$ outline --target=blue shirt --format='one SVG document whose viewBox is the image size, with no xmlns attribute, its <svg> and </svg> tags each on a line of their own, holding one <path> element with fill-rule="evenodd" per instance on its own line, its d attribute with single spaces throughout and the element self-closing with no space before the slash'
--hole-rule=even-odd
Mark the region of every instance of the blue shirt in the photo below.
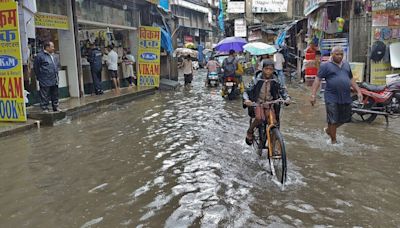
<svg viewBox="0 0 400 228">
<path fill-rule="evenodd" d="M 346 61 L 342 63 L 341 67 L 333 62 L 328 62 L 321 65 L 318 74 L 318 79 L 326 79 L 326 86 L 324 94 L 326 103 L 348 104 L 352 103 L 351 92 L 351 81 L 353 77 L 350 66 Z"/>
</svg>

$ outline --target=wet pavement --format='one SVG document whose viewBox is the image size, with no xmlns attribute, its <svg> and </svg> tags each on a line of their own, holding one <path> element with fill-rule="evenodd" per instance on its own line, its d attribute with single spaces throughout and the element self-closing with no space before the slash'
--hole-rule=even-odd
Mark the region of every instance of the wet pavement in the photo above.
<svg viewBox="0 0 400 228">
<path fill-rule="evenodd" d="M 348 124 L 339 129 L 338 145 L 330 145 L 328 138 L 322 131 L 325 115 L 323 103 L 319 102 L 316 107 L 311 107 L 307 101 L 308 90 L 301 86 L 291 86 L 290 93 L 296 102 L 283 110 L 281 128 L 287 145 L 288 167 L 288 180 L 283 189 L 269 176 L 267 160 L 259 157 L 244 142 L 248 119 L 246 112 L 241 106 L 241 100 L 228 101 L 221 98 L 216 88 L 205 88 L 202 80 L 204 73 L 198 73 L 192 88 L 181 88 L 176 91 L 162 91 L 123 105 L 109 105 L 104 111 L 73 120 L 66 119 L 57 123 L 55 127 L 46 128 L 0 139 L 1 144 L 0 161 L 0 227 L 220 227 L 396 227 L 400 222 L 400 172 L 398 168 L 400 145 L 400 120 L 392 120 L 389 126 L 385 126 L 384 117 L 371 124 Z"/>
</svg>

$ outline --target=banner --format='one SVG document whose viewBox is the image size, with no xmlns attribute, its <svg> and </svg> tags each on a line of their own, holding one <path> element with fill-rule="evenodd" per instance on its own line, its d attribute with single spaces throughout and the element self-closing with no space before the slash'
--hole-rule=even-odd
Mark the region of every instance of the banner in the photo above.
<svg viewBox="0 0 400 228">
<path fill-rule="evenodd" d="M 288 0 L 253 0 L 252 8 L 252 12 L 255 13 L 276 13 L 287 12 L 288 6 Z"/>
<path fill-rule="evenodd" d="M 245 1 L 228 1 L 228 5 L 227 10 L 228 13 L 245 13 Z"/>
<path fill-rule="evenodd" d="M 61 29 L 59 30 L 69 30 L 69 29 L 68 17 L 66 16 L 39 12 L 35 14 L 35 26 L 38 28 Z"/>
<path fill-rule="evenodd" d="M 138 61 L 139 66 L 138 77 L 138 86 L 142 86 L 159 87 L 160 75 L 160 64 L 161 34 L 160 27 L 139 26 L 139 38 Z"/>
<path fill-rule="evenodd" d="M 19 31 L 18 7 L 16 2 L 0 1 L 0 121 L 11 121 L 22 122 L 26 121 L 26 109 L 24 99 L 24 92 L 22 66 L 21 47 Z"/>
<path fill-rule="evenodd" d="M 234 36 L 237 37 L 247 37 L 247 31 L 246 20 L 242 18 L 240 19 L 235 19 L 234 24 Z"/>
</svg>

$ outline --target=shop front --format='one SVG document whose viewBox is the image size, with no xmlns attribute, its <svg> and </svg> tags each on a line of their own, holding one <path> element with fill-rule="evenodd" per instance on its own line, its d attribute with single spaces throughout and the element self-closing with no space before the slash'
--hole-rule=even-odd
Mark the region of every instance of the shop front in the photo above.
<svg viewBox="0 0 400 228">
<path fill-rule="evenodd" d="M 133 56 L 137 56 L 137 30 L 139 18 L 139 12 L 134 10 L 132 6 L 112 4 L 102 4 L 92 0 L 76 0 L 76 5 L 78 21 L 78 36 L 80 47 L 81 71 L 82 69 L 81 89 L 86 94 L 90 94 L 94 93 L 93 84 L 88 57 L 91 51 L 91 45 L 93 44 L 102 51 L 103 55 L 102 86 L 104 90 L 112 89 L 111 79 L 108 74 L 106 62 L 108 51 L 106 47 L 113 46 L 118 55 L 118 75 L 121 80 L 121 86 L 129 86 L 128 81 L 123 79 L 128 76 L 126 72 L 126 66 L 123 60 L 123 55 L 130 50 Z"/>
<path fill-rule="evenodd" d="M 338 46 L 342 47 L 344 51 L 344 59 L 348 61 L 350 52 L 349 39 L 349 27 L 350 17 L 351 1 L 305 0 L 304 5 L 304 13 L 308 20 L 306 39 L 307 47 L 305 50 L 305 60 L 303 64 L 303 68 L 305 73 L 305 79 L 308 84 L 311 84 L 317 74 L 320 63 L 328 61 L 333 47 Z"/>
<path fill-rule="evenodd" d="M 400 69 L 391 68 L 391 58 L 395 57 L 390 55 L 390 47 L 392 44 L 400 42 L 400 5 L 391 3 L 390 1 L 380 1 L 372 1 L 372 26 L 371 37 L 370 70 L 371 84 L 385 85 L 386 81 L 386 76 L 395 73 L 400 73 Z M 393 52 L 399 55 L 399 52 Z"/>
<path fill-rule="evenodd" d="M 52 41 L 55 46 L 55 57 L 60 60 L 59 81 L 59 94 L 60 98 L 73 97 L 79 97 L 78 73 L 76 63 L 76 56 L 72 15 L 72 8 L 69 0 L 36 0 L 37 10 L 34 18 L 35 22 L 35 28 L 36 39 L 28 39 L 28 47 L 30 51 L 30 55 L 29 59 L 33 60 L 35 55 L 43 49 L 43 43 L 46 41 Z M 39 89 L 38 84 L 33 74 L 31 74 L 31 79 L 27 89 L 31 93 L 30 98 L 30 103 L 35 103 L 39 102 L 39 97 L 37 92 Z M 33 73 L 33 70 L 28 71 Z"/>
</svg>

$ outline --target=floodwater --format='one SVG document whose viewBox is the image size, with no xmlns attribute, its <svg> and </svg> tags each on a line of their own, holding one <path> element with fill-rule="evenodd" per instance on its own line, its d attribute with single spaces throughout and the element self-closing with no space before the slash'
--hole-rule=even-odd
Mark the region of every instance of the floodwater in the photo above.
<svg viewBox="0 0 400 228">
<path fill-rule="evenodd" d="M 176 91 L 165 91 L 122 105 L 110 105 L 101 112 L 74 120 L 63 120 L 55 126 L 0 139 L 0 227 L 312 227 L 397 227 L 400 223 L 400 169 L 400 120 L 392 120 L 388 128 L 381 116 L 373 124 L 351 123 L 339 129 L 339 145 L 330 145 L 328 138 L 323 132 L 325 113 L 322 101 L 313 108 L 307 101 L 308 90 L 301 86 L 291 86 L 290 93 L 296 103 L 284 108 L 281 127 L 287 145 L 288 167 L 288 181 L 283 187 L 276 183 L 270 175 L 266 159 L 257 155 L 244 141 L 248 120 L 246 112 L 241 106 L 241 100 L 229 101 L 222 99 L 216 89 L 204 88 L 204 72 L 199 72 L 192 88 L 181 88 Z"/>
</svg>

